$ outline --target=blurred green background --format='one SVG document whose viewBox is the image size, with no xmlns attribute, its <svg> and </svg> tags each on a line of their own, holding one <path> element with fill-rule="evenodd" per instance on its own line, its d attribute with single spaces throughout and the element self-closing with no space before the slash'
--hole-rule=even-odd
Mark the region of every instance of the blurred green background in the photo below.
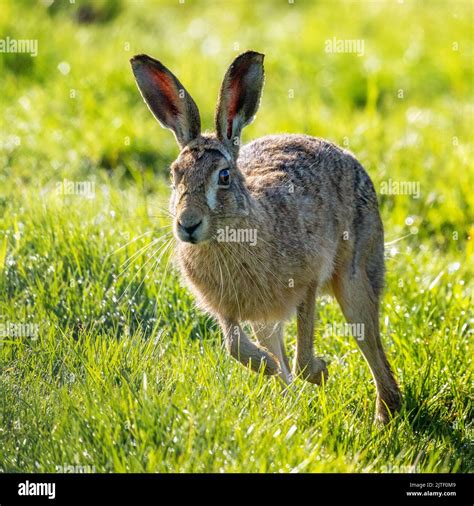
<svg viewBox="0 0 474 506">
<path fill-rule="evenodd" d="M 0 51 L 0 322 L 29 322 L 41 326 L 35 339 L 0 336 L 0 470 L 53 471 L 68 465 L 103 471 L 440 471 L 472 470 L 472 309 L 474 172 L 472 164 L 473 100 L 473 3 L 467 2 L 245 1 L 56 1 L 0 0 L 0 39 L 37 40 L 37 56 Z M 374 393 L 367 368 L 349 338 L 317 339 L 317 349 L 334 359 L 324 391 L 298 382 L 294 396 L 281 397 L 276 385 L 239 367 L 224 355 L 215 323 L 197 311 L 170 263 L 171 240 L 167 215 L 168 165 L 179 153 L 172 134 L 160 128 L 145 106 L 134 83 L 128 60 L 136 53 L 148 53 L 171 68 L 199 105 L 204 129 L 213 129 L 213 112 L 222 77 L 233 57 L 249 48 L 265 53 L 266 84 L 257 120 L 243 131 L 244 142 L 269 133 L 296 132 L 327 138 L 351 150 L 367 169 L 379 194 L 387 244 L 387 287 L 382 316 L 384 339 L 407 400 L 398 425 L 380 434 L 371 424 Z M 420 196 L 382 194 L 381 185 L 391 180 L 419 184 Z M 65 181 L 94 183 L 93 198 L 58 193 L 58 185 Z M 362 40 L 363 54 L 326 52 L 327 41 Z M 320 305 L 321 326 L 343 320 L 333 301 L 324 299 Z M 288 331 L 288 343 L 294 343 L 295 327 L 291 321 Z"/>
<path fill-rule="evenodd" d="M 234 1 L 227 9 L 220 1 L 121 2 L 115 1 L 3 2 L 0 17 L 1 33 L 17 39 L 37 39 L 39 55 L 35 58 L 27 54 L 0 54 L 2 124 L 3 144 L 1 166 L 11 170 L 5 175 L 24 181 L 33 178 L 43 187 L 54 178 L 87 176 L 102 168 L 127 174 L 145 170 L 167 177 L 167 165 L 177 155 L 173 137 L 158 127 L 140 100 L 127 62 L 132 55 L 143 52 L 155 56 L 171 68 L 189 90 L 200 107 L 204 128 L 212 128 L 214 107 L 220 83 L 228 64 L 238 53 L 250 48 L 266 53 L 266 83 L 258 120 L 244 131 L 245 140 L 273 132 L 300 132 L 326 137 L 353 150 L 377 183 L 385 179 L 419 181 L 423 190 L 421 199 L 388 199 L 382 202 L 395 234 L 403 227 L 406 215 L 414 215 L 419 233 L 444 245 L 454 229 L 465 241 L 467 228 L 472 221 L 472 170 L 466 170 L 470 153 L 469 135 L 472 130 L 472 2 L 432 2 L 428 8 L 418 2 L 337 2 L 333 8 L 330 2 L 283 1 L 259 2 Z M 335 39 L 364 41 L 364 55 L 325 52 L 325 41 Z M 11 137 L 20 137 L 22 146 L 16 146 Z"/>
</svg>

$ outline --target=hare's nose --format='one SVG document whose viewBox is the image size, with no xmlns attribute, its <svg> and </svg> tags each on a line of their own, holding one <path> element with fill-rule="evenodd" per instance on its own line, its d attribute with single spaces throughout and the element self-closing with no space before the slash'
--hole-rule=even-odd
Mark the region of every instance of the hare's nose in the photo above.
<svg viewBox="0 0 474 506">
<path fill-rule="evenodd" d="M 193 232 L 199 227 L 202 222 L 202 220 L 200 220 L 196 223 L 191 225 L 188 225 L 184 226 L 181 222 L 179 222 L 179 226 L 190 236 L 192 236 Z"/>
</svg>

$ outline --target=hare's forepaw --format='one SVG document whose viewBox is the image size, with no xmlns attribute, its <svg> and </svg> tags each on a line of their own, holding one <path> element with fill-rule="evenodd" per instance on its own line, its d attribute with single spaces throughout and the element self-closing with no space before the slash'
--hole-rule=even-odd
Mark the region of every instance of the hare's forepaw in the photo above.
<svg viewBox="0 0 474 506">
<path fill-rule="evenodd" d="M 265 374 L 270 375 L 280 374 L 281 371 L 280 364 L 276 356 L 272 353 L 266 350 L 262 351 L 263 357 L 261 360 L 262 365 L 264 366 L 264 370 Z"/>
<path fill-rule="evenodd" d="M 280 364 L 277 358 L 274 354 L 263 348 L 255 346 L 253 353 L 249 356 L 247 361 L 243 360 L 242 356 L 235 357 L 237 358 L 246 365 L 250 367 L 253 371 L 258 372 L 263 368 L 264 375 L 273 375 L 280 374 L 281 372 Z"/>
<path fill-rule="evenodd" d="M 327 381 L 328 375 L 327 364 L 323 359 L 316 357 L 312 357 L 310 361 L 307 365 L 303 366 L 299 365 L 295 365 L 294 372 L 294 376 L 298 375 L 307 381 L 315 384 L 320 385 L 323 381 Z"/>
</svg>

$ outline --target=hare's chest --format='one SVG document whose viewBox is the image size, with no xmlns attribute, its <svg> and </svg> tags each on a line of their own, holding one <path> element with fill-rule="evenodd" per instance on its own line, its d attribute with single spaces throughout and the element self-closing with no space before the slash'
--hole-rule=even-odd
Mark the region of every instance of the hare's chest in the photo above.
<svg viewBox="0 0 474 506">
<path fill-rule="evenodd" d="M 183 274 L 197 298 L 199 305 L 214 314 L 233 318 L 239 321 L 246 320 L 253 321 L 282 319 L 289 315 L 294 308 L 295 291 L 293 286 L 281 279 L 276 272 L 262 261 L 243 259 L 239 257 L 236 251 L 227 251 L 218 250 L 212 255 L 201 256 L 181 255 L 181 269 Z"/>
</svg>

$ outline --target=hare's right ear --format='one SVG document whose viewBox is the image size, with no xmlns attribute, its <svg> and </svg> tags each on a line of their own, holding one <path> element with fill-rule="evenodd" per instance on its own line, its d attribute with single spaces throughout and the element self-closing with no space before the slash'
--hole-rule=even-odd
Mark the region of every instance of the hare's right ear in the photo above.
<svg viewBox="0 0 474 506">
<path fill-rule="evenodd" d="M 146 55 L 136 55 L 130 61 L 138 87 L 147 105 L 155 117 L 163 127 L 171 129 L 174 133 L 179 146 L 183 148 L 192 140 L 199 136 L 201 130 L 200 117 L 197 106 L 191 97 L 176 77 L 163 65 L 158 61 Z"/>
<path fill-rule="evenodd" d="M 252 122 L 258 109 L 264 81 L 263 54 L 252 51 L 247 51 L 236 58 L 226 72 L 220 91 L 215 118 L 216 129 L 218 137 L 231 151 L 235 158 L 238 153 L 242 128 Z"/>
</svg>

